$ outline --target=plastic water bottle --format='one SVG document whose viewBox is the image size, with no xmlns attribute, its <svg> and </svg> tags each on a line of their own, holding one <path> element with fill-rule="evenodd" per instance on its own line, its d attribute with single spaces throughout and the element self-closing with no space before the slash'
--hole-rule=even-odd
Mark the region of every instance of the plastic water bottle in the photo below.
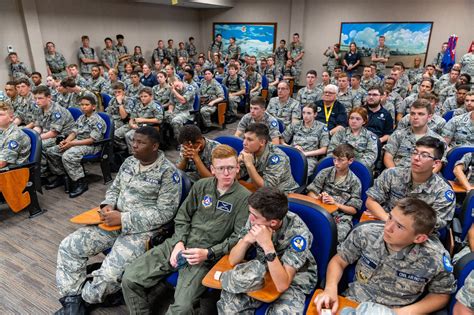
<svg viewBox="0 0 474 315">
<path fill-rule="evenodd" d="M 5 96 L 4 92 L 0 90 L 0 101 L 4 101 L 6 99 Z"/>
</svg>

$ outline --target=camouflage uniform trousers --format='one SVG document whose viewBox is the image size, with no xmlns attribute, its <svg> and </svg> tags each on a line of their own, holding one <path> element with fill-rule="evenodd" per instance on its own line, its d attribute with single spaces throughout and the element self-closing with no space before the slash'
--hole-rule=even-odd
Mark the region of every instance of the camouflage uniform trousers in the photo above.
<svg viewBox="0 0 474 315">
<path fill-rule="evenodd" d="M 293 66 L 295 69 L 296 74 L 295 75 L 295 86 L 297 86 L 298 85 L 300 76 L 302 72 L 303 60 L 301 59 L 297 61 L 296 61 Z"/>
<path fill-rule="evenodd" d="M 126 150 L 127 148 L 126 139 L 126 135 L 131 129 L 128 123 L 116 129 L 114 133 L 114 146 L 118 148 L 120 149 L 118 150 Z"/>
<path fill-rule="evenodd" d="M 201 115 L 203 119 L 203 122 L 206 127 L 210 127 L 212 123 L 211 121 L 211 117 L 214 112 L 215 112 L 217 108 L 217 104 L 215 105 L 210 105 L 212 106 L 207 105 L 203 105 L 200 110 Z"/>
<path fill-rule="evenodd" d="M 256 300 L 244 293 L 238 294 L 230 293 L 222 289 L 220 299 L 217 303 L 218 315 L 229 314 L 251 315 L 255 314 L 255 310 L 263 304 L 263 302 Z M 274 314 L 304 314 L 304 311 L 306 295 L 299 288 L 291 286 L 275 301 L 269 306 L 266 312 L 267 315 Z"/>
<path fill-rule="evenodd" d="M 81 178 L 85 177 L 84 171 L 82 166 L 81 161 L 84 155 L 97 153 L 96 152 L 101 148 L 93 146 L 74 146 L 70 148 L 63 152 L 60 151 L 59 146 L 55 145 L 46 151 L 48 165 L 52 173 L 56 175 L 64 175 L 64 171 L 74 182 Z"/>
<path fill-rule="evenodd" d="M 242 99 L 242 96 L 229 96 L 229 107 L 228 112 L 235 114 L 237 113 L 238 106 L 240 103 Z"/>
<path fill-rule="evenodd" d="M 48 163 L 46 153 L 49 149 L 56 145 L 56 137 L 52 138 L 42 140 L 41 165 L 41 175 L 44 176 L 48 176 Z"/>
<path fill-rule="evenodd" d="M 165 120 L 172 126 L 175 138 L 176 140 L 178 137 L 180 128 L 187 122 L 192 119 L 192 118 L 187 111 L 185 112 L 177 112 L 179 113 L 165 111 Z"/>
<path fill-rule="evenodd" d="M 169 275 L 178 270 L 170 265 L 169 261 L 171 253 L 174 247 L 171 238 L 160 245 L 150 250 L 136 260 L 126 269 L 122 279 L 122 288 L 125 300 L 131 314 L 152 314 L 151 307 L 146 296 L 146 290 L 155 286 Z M 193 302 L 199 298 L 207 289 L 200 283 L 212 266 L 206 264 L 192 265 L 187 265 L 179 270 L 179 275 L 177 284 L 174 295 L 174 301 L 168 309 L 167 314 L 191 314 L 193 310 Z"/>
<path fill-rule="evenodd" d="M 79 229 L 68 236 L 61 242 L 58 252 L 56 278 L 57 286 L 61 296 L 81 295 L 84 300 L 89 303 L 98 303 L 103 302 L 104 297 L 119 290 L 121 286 L 120 283 L 125 267 L 138 257 L 144 253 L 146 249 L 146 240 L 150 237 L 151 233 L 144 233 L 123 235 L 118 231 L 106 231 L 101 229 L 96 226 L 87 226 Z M 100 268 L 92 273 L 93 278 L 91 282 L 86 282 L 86 269 L 88 257 L 94 256 L 111 247 L 111 252 L 106 256 Z"/>
<path fill-rule="evenodd" d="M 307 157 L 308 171 L 308 176 L 309 176 L 313 175 L 314 171 L 315 171 L 316 167 L 319 162 L 317 157 Z"/>
<path fill-rule="evenodd" d="M 346 238 L 349 233 L 352 229 L 352 221 L 348 219 L 344 218 L 338 219 L 340 218 L 334 217 L 336 223 L 337 233 L 338 243 L 342 243 Z"/>
<path fill-rule="evenodd" d="M 343 315 L 370 315 L 374 314 L 381 315 L 395 315 L 396 313 L 391 309 L 383 305 L 371 302 L 362 302 L 356 309 L 349 307 L 347 307 L 341 310 L 340 314 Z"/>
</svg>

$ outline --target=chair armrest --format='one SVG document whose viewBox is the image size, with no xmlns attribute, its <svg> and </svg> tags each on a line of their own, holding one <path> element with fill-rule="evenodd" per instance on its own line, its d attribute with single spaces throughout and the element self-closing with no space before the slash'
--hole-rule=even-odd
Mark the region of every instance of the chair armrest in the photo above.
<svg viewBox="0 0 474 315">
<path fill-rule="evenodd" d="M 92 145 L 95 146 L 97 146 L 109 143 L 109 141 L 110 143 L 112 139 L 104 139 L 102 140 L 94 141 Z"/>
</svg>

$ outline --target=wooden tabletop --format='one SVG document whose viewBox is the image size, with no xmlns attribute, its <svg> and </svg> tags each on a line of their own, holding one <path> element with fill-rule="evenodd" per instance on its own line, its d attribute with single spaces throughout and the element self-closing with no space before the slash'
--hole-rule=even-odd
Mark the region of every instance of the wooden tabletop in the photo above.
<svg viewBox="0 0 474 315">
<path fill-rule="evenodd" d="M 271 276 L 268 271 L 265 276 L 264 287 L 259 290 L 253 291 L 247 293 L 249 296 L 258 300 L 266 303 L 270 303 L 276 300 L 281 294 L 277 290 L 272 280 Z M 229 257 L 230 256 L 226 255 L 220 259 L 206 275 L 202 280 L 202 284 L 207 287 L 217 289 L 222 289 L 221 281 L 214 278 L 215 272 L 224 272 L 232 269 L 233 267 L 229 261 Z"/>
<path fill-rule="evenodd" d="M 465 193 L 467 192 L 465 188 L 458 183 L 454 181 L 449 181 L 450 184 L 452 188 L 455 193 Z"/>
<path fill-rule="evenodd" d="M 378 219 L 367 211 L 364 211 L 362 214 L 359 222 L 363 222 L 370 221 L 378 220 Z"/>
<path fill-rule="evenodd" d="M 25 189 L 29 179 L 30 174 L 28 168 L 21 168 L 0 173 L 0 190 L 6 202 L 10 208 L 14 212 L 18 212 L 26 208 L 31 202 L 31 198 L 29 192 L 23 192 Z"/>
<path fill-rule="evenodd" d="M 338 310 L 336 314 L 339 314 L 342 309 L 346 307 L 350 307 L 355 308 L 360 304 L 352 300 L 346 298 L 342 296 L 338 296 L 338 301 L 339 305 Z M 314 304 L 314 300 L 316 296 L 323 292 L 323 290 L 321 289 L 317 289 L 319 290 L 316 290 L 312 297 L 306 313 L 308 315 L 318 315 L 318 313 L 316 309 L 316 305 Z"/>
<path fill-rule="evenodd" d="M 113 226 L 109 226 L 102 222 L 102 221 L 99 214 L 100 207 L 96 207 L 96 208 L 91 209 L 80 214 L 70 219 L 70 222 L 78 224 L 91 225 L 98 225 L 98 227 L 104 230 L 109 231 L 121 230 L 121 225 Z"/>
<path fill-rule="evenodd" d="M 336 205 L 326 204 L 321 201 L 321 200 L 308 196 L 300 194 L 293 193 L 289 193 L 291 194 L 288 194 L 288 198 L 292 198 L 301 200 L 316 204 L 317 205 L 325 209 L 328 213 L 332 213 L 338 210 L 338 208 Z"/>
</svg>

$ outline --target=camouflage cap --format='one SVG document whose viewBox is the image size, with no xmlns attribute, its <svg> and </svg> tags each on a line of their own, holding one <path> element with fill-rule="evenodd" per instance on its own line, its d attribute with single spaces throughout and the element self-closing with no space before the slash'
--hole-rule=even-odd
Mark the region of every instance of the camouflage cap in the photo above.
<svg viewBox="0 0 474 315">
<path fill-rule="evenodd" d="M 228 292 L 236 294 L 239 293 L 244 293 L 257 290 L 262 288 L 264 284 L 264 278 L 266 271 L 265 265 L 257 260 L 253 260 L 248 262 L 239 264 L 231 270 L 227 271 L 222 274 L 221 279 L 222 289 Z"/>
</svg>

